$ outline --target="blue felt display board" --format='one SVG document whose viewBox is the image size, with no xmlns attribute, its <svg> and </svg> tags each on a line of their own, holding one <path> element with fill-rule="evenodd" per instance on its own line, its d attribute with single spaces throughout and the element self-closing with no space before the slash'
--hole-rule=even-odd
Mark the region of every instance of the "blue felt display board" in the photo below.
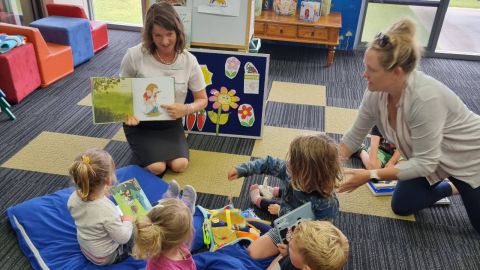
<svg viewBox="0 0 480 270">
<path fill-rule="evenodd" d="M 211 84 L 206 87 L 207 94 L 210 99 L 213 95 L 212 90 L 215 89 L 219 91 L 224 87 L 228 90 L 235 90 L 235 96 L 240 98 L 237 108 L 229 107 L 228 111 L 222 111 L 221 114 L 228 115 L 228 119 L 226 123 L 218 126 L 218 135 L 252 138 L 261 138 L 264 120 L 266 86 L 268 81 L 269 61 L 269 55 L 265 54 L 243 53 L 241 52 L 197 49 L 191 49 L 190 52 L 195 55 L 200 65 L 207 68 L 212 75 L 211 80 Z M 186 119 L 184 127 L 187 132 L 216 135 L 217 133 L 217 125 L 209 118 L 208 113 L 211 112 L 217 113 L 218 109 L 213 108 L 214 101 L 209 100 L 206 109 L 206 113 L 202 116 L 205 120 L 204 127 L 200 130 L 198 125 L 199 113 L 195 116 L 195 124 L 192 126 L 188 125 L 188 119 Z M 249 61 L 258 72 L 259 76 L 258 93 L 253 94 L 249 93 L 245 93 L 244 84 L 245 66 Z M 243 112 L 242 107 L 245 103 L 251 105 L 255 119 L 251 127 L 241 126 L 239 112 Z M 226 62 L 229 57 L 236 57 L 240 62 L 240 66 L 235 77 L 231 78 L 227 77 L 225 70 Z M 189 90 L 186 103 L 190 103 L 194 98 Z"/>
</svg>

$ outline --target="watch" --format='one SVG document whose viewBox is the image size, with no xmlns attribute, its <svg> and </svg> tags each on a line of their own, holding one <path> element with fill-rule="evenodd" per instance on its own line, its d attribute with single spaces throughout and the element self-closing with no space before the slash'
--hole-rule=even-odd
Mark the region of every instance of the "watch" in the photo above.
<svg viewBox="0 0 480 270">
<path fill-rule="evenodd" d="M 371 180 L 375 179 L 376 180 L 380 180 L 379 176 L 378 175 L 378 171 L 376 170 L 369 170 L 370 174 L 370 178 Z"/>
</svg>

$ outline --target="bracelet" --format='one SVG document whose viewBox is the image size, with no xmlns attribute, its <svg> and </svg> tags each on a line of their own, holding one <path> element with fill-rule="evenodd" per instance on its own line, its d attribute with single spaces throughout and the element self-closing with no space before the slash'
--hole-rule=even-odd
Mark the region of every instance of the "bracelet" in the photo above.
<svg viewBox="0 0 480 270">
<path fill-rule="evenodd" d="M 186 113 L 185 115 L 193 114 L 195 112 L 194 110 L 193 103 L 188 103 L 190 104 L 184 104 L 186 105 L 185 109 Z M 190 114 L 189 109 L 190 107 L 191 112 Z"/>
</svg>

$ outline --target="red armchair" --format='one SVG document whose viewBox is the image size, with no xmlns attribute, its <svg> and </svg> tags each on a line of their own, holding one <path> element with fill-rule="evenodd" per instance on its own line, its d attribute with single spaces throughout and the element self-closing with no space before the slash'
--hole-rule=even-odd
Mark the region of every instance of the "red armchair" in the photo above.
<svg viewBox="0 0 480 270">
<path fill-rule="evenodd" d="M 46 4 L 47 11 L 49 16 L 59 16 L 79 18 L 88 19 L 85 12 L 82 7 L 74 5 L 64 4 Z M 96 54 L 100 50 L 106 48 L 108 45 L 108 39 L 107 24 L 105 23 L 94 21 L 90 21 L 90 27 L 92 35 L 93 46 L 93 50 Z"/>
<path fill-rule="evenodd" d="M 41 86 L 45 87 L 62 78 L 74 72 L 74 69 L 72 52 L 70 46 L 66 46 L 58 44 L 50 43 L 46 42 L 38 29 L 30 27 L 8 24 L 4 23 L 0 23 L 0 33 L 5 33 L 9 35 L 22 35 L 26 37 L 28 42 L 32 43 L 34 47 L 41 79 Z"/>
</svg>

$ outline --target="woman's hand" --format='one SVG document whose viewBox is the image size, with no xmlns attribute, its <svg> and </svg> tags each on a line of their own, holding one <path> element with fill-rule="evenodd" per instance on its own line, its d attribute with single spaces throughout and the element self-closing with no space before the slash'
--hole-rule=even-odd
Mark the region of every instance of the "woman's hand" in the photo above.
<svg viewBox="0 0 480 270">
<path fill-rule="evenodd" d="M 228 175 L 228 180 L 230 180 L 231 181 L 236 179 L 239 178 L 237 170 L 233 167 L 229 170 Z"/>
<path fill-rule="evenodd" d="M 162 108 L 166 110 L 170 117 L 174 119 L 178 119 L 186 115 L 187 109 L 186 104 L 174 103 L 173 104 L 163 105 L 161 105 Z"/>
<path fill-rule="evenodd" d="M 285 244 L 278 244 L 277 247 L 280 254 L 284 257 L 288 255 L 288 246 Z"/>
<path fill-rule="evenodd" d="M 344 180 L 337 191 L 340 193 L 345 192 L 350 192 L 354 190 L 360 186 L 366 183 L 370 180 L 370 174 L 368 170 L 362 169 L 347 169 L 343 171 L 345 176 Z"/>
<path fill-rule="evenodd" d="M 127 121 L 124 123 L 129 126 L 134 126 L 138 125 L 140 121 L 134 116 L 127 116 Z"/>
<path fill-rule="evenodd" d="M 279 215 L 280 207 L 280 205 L 278 204 L 270 204 L 268 207 L 268 212 L 273 215 Z"/>
<path fill-rule="evenodd" d="M 384 167 L 385 168 L 390 168 L 395 166 L 395 164 L 394 163 L 389 161 L 389 162 L 386 163 Z"/>
</svg>

